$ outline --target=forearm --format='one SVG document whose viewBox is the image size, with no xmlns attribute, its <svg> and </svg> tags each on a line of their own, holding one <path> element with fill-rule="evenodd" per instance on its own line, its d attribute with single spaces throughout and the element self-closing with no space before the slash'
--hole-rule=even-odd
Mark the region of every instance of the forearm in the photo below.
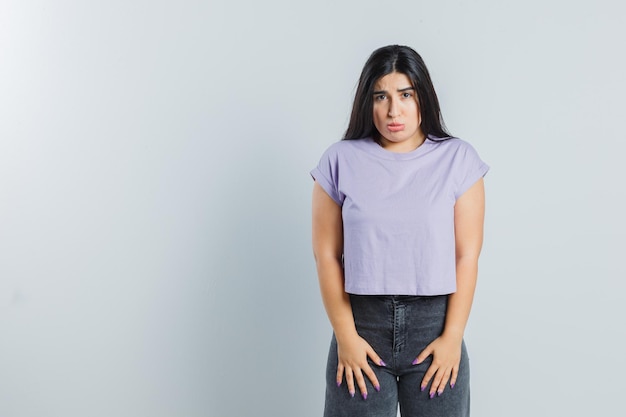
<svg viewBox="0 0 626 417">
<path fill-rule="evenodd" d="M 316 261 L 320 286 L 320 290 L 325 308 L 336 337 L 340 340 L 347 337 L 356 335 L 356 329 L 349 296 L 344 289 L 344 285 L 343 270 L 340 261 L 335 259 L 322 259 Z"/>
<path fill-rule="evenodd" d="M 444 331 L 443 335 L 447 337 L 452 337 L 462 341 L 464 332 L 469 316 L 472 304 L 477 280 L 478 262 L 477 258 L 473 257 L 462 258 L 457 260 L 456 273 L 457 291 L 449 296 Z"/>
</svg>

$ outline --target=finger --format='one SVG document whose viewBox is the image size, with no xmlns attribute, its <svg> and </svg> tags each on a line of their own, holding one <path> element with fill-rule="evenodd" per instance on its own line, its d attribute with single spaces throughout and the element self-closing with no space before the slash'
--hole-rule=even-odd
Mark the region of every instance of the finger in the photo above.
<svg viewBox="0 0 626 417">
<path fill-rule="evenodd" d="M 344 366 L 341 364 L 339 364 L 337 369 L 336 380 L 337 386 L 339 386 L 341 385 L 344 372 Z"/>
<path fill-rule="evenodd" d="M 437 371 L 438 367 L 433 363 L 429 367 L 422 380 L 421 385 L 421 391 L 424 391 Z"/>
<path fill-rule="evenodd" d="M 420 353 L 412 363 L 414 365 L 420 364 L 421 363 L 429 356 L 433 353 L 432 349 L 429 344 L 421 353 Z"/>
<path fill-rule="evenodd" d="M 355 393 L 354 379 L 352 369 L 350 368 L 346 368 L 345 371 L 345 376 L 348 389 L 349 393 L 351 397 L 354 397 Z"/>
<path fill-rule="evenodd" d="M 456 383 L 458 375 L 458 366 L 454 366 L 456 367 L 453 367 L 452 373 L 450 381 L 450 388 L 453 389 Z"/>
<path fill-rule="evenodd" d="M 368 366 L 367 368 L 363 368 L 362 370 L 369 379 L 371 382 L 373 386 L 376 391 L 380 391 L 380 385 L 375 373 L 372 368 Z"/>
<path fill-rule="evenodd" d="M 431 387 L 429 393 L 429 397 L 432 398 L 438 393 L 439 386 L 443 377 L 443 375 L 444 369 L 440 367 L 437 371 L 433 377 Z"/>
<path fill-rule="evenodd" d="M 447 368 L 441 372 L 441 378 L 438 382 L 436 386 L 437 386 L 437 395 L 440 396 L 442 395 L 444 391 L 450 377 L 451 372 L 451 368 Z M 440 370 L 442 370 L 441 367 Z"/>
<path fill-rule="evenodd" d="M 367 400 L 367 389 L 364 377 L 360 369 L 359 370 L 355 370 L 354 373 L 355 379 L 360 391 L 361 395 L 365 401 L 366 398 Z"/>
<path fill-rule="evenodd" d="M 386 364 L 374 350 L 370 347 L 367 352 L 368 357 L 376 364 L 385 368 Z"/>
</svg>

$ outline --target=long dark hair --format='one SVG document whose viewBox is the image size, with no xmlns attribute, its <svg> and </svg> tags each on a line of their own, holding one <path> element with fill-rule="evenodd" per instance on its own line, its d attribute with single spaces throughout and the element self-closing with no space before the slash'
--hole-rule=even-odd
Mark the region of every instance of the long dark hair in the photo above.
<svg viewBox="0 0 626 417">
<path fill-rule="evenodd" d="M 346 140 L 372 137 L 379 142 L 379 134 L 375 127 L 373 120 L 373 93 L 376 82 L 385 75 L 395 72 L 405 74 L 410 80 L 417 93 L 417 97 L 421 116 L 421 128 L 424 135 L 442 138 L 447 138 L 451 136 L 446 128 L 441 114 L 439 102 L 426 66 L 420 55 L 410 47 L 398 45 L 389 45 L 375 50 L 368 59 L 362 71 L 355 96 L 349 124 L 343 138 Z"/>
</svg>

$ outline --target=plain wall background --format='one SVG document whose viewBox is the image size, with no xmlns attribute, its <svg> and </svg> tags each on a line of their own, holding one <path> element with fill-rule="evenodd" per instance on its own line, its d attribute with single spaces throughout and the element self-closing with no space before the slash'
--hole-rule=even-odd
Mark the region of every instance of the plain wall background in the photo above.
<svg viewBox="0 0 626 417">
<path fill-rule="evenodd" d="M 473 416 L 590 415 L 619 412 L 625 361 L 625 180 L 623 115 L 626 78 L 624 7 L 621 1 L 532 0 L 514 3 L 490 0 L 297 2 L 287 1 L 84 1 L 2 0 L 0 7 L 0 417 L 79 416 L 320 416 L 323 403 L 323 375 L 330 330 L 320 299 L 310 245 L 310 199 L 312 183 L 308 173 L 326 147 L 342 137 L 360 69 L 373 49 L 391 43 L 409 44 L 422 54 L 431 72 L 449 130 L 473 144 L 492 169 L 486 179 L 488 205 L 485 242 L 475 306 L 466 335 L 472 361 Z"/>
</svg>

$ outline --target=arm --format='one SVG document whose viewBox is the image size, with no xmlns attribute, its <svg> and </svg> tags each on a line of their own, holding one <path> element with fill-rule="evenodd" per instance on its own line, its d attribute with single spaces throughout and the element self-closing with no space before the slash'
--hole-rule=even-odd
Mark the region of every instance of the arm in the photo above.
<svg viewBox="0 0 626 417">
<path fill-rule="evenodd" d="M 358 335 L 355 325 L 349 296 L 344 290 L 344 279 L 341 261 L 343 250 L 343 227 L 341 209 L 330 197 L 316 181 L 313 189 L 312 225 L 313 249 L 323 302 L 337 340 L 339 361 L 337 372 L 337 384 L 340 385 L 345 374 L 349 391 L 353 396 L 355 392 L 354 384 L 355 380 L 363 397 L 368 397 L 364 378 L 364 374 L 369 378 L 374 386 L 379 388 L 379 383 L 367 360 L 368 355 L 375 363 L 383 364 L 381 360 L 367 342 Z"/>
<path fill-rule="evenodd" d="M 423 378 L 422 385 L 423 390 L 433 378 L 430 392 L 431 398 L 436 393 L 441 394 L 449 380 L 452 388 L 456 381 L 460 361 L 462 340 L 465 328 L 470 312 L 477 280 L 478 262 L 483 240 L 484 206 L 484 184 L 481 178 L 467 191 L 457 199 L 454 212 L 456 257 L 456 275 L 457 291 L 449 296 L 444 330 L 442 335 L 421 352 L 414 363 L 420 363 L 427 357 L 432 354 L 434 360 Z"/>
</svg>

